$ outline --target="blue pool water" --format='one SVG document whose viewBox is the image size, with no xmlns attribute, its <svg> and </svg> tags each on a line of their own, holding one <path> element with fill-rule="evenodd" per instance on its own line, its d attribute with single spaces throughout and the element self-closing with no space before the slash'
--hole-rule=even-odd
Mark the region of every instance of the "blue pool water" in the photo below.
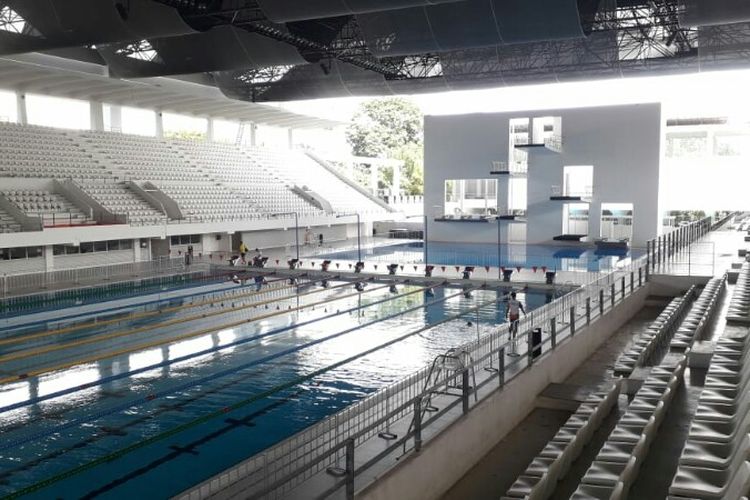
<svg viewBox="0 0 750 500">
<path fill-rule="evenodd" d="M 467 297 L 460 289 L 435 287 L 430 295 L 422 287 L 400 285 L 393 291 L 387 285 L 370 283 L 362 294 L 355 291 L 351 283 L 331 282 L 326 290 L 317 283 L 293 287 L 279 279 L 257 294 L 253 288 L 234 285 L 166 303 L 145 305 L 114 315 L 100 314 L 94 326 L 87 317 L 48 323 L 47 330 L 39 327 L 5 329 L 0 335 L 0 361 L 2 365 L 0 392 L 0 495 L 25 492 L 29 498 L 164 498 L 174 495 L 283 439 L 431 362 L 436 355 L 475 338 L 505 318 L 502 300 L 480 309 L 478 325 L 467 326 L 467 316 L 413 335 L 408 334 L 485 302 L 503 299 L 500 292 L 479 289 Z M 530 310 L 552 299 L 540 291 L 518 294 Z M 404 340 L 364 356 L 359 354 L 405 334 Z M 316 370 L 321 372 L 315 378 L 304 378 Z M 219 413 L 197 424 L 197 419 Z M 239 402 L 246 403 L 236 409 L 229 408 Z M 469 317 L 476 324 L 476 312 Z"/>
<path fill-rule="evenodd" d="M 471 244 L 428 242 L 428 263 L 442 265 L 499 266 L 513 268 L 518 266 L 527 269 L 533 266 L 546 268 L 557 271 L 609 271 L 621 264 L 628 264 L 631 258 L 636 258 L 646 253 L 636 248 L 624 252 L 611 250 L 602 252 L 594 248 L 584 248 L 573 246 L 531 245 L 519 244 Z M 362 248 L 362 259 L 368 261 L 381 261 L 391 263 L 424 263 L 424 251 L 423 242 L 409 242 L 390 245 Z M 354 250 L 327 253 L 319 257 L 344 260 L 357 260 L 358 252 Z"/>
</svg>

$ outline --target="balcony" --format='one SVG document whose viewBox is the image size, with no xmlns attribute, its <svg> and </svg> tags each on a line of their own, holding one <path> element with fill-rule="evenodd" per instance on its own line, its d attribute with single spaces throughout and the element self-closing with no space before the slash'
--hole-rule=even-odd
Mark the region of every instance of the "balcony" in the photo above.
<svg viewBox="0 0 750 500">
<path fill-rule="evenodd" d="M 490 171 L 490 175 L 506 175 L 510 177 L 519 178 L 527 177 L 528 171 L 528 167 L 527 163 L 513 162 L 509 166 L 507 162 L 497 161 L 492 161 L 492 168 Z"/>
<path fill-rule="evenodd" d="M 552 136 L 545 137 L 542 142 L 538 142 L 518 143 L 514 144 L 514 148 L 529 152 L 533 151 L 538 152 L 545 152 L 558 154 L 562 152 L 563 143 L 561 135 L 550 135 Z"/>
<path fill-rule="evenodd" d="M 564 189 L 558 185 L 552 185 L 550 192 L 550 200 L 553 201 L 579 202 L 584 203 L 590 203 L 593 196 L 593 190 L 592 186 L 587 186 L 583 189 L 579 190 L 574 190 Z"/>
</svg>

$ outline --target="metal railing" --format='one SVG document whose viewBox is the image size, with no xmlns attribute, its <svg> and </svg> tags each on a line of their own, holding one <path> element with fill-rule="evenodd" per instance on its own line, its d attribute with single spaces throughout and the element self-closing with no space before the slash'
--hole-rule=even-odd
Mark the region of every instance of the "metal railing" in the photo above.
<svg viewBox="0 0 750 500">
<path fill-rule="evenodd" d="M 462 373 L 447 375 L 441 380 L 430 380 L 430 365 L 383 389 L 187 491 L 177 498 L 200 499 L 219 494 L 234 485 L 241 487 L 244 497 L 280 498 L 316 474 L 327 473 L 334 477 L 326 490 L 307 494 L 311 498 L 324 498 L 343 488 L 347 498 L 353 498 L 356 477 L 400 448 L 418 451 L 422 445 L 424 428 L 438 424 L 444 426 L 458 417 L 449 411 L 460 404 L 465 414 L 478 403 L 469 397 L 485 387 L 502 390 L 503 385 L 535 363 L 541 352 L 554 349 L 581 328 L 607 313 L 646 283 L 647 260 L 644 256 L 630 265 L 603 276 L 554 301 L 532 311 L 518 322 L 518 334 L 514 343 L 509 338 L 509 325 L 492 326 L 492 331 L 458 348 L 472 362 L 465 366 Z M 388 443 L 379 453 L 359 462 L 355 460 L 356 447 L 377 436 L 387 436 L 390 424 L 411 417 L 412 424 L 405 435 L 386 438 Z M 440 387 L 450 385 L 461 388 L 455 397 L 443 396 L 441 408 L 431 408 L 425 413 L 424 400 Z M 441 323 L 472 314 L 484 307 L 495 307 L 497 301 L 489 301 L 445 319 Z M 505 352 L 515 347 L 517 357 L 506 363 Z M 480 374 L 473 388 L 469 383 L 469 372 Z"/>
<path fill-rule="evenodd" d="M 561 135 L 552 135 L 544 139 L 544 146 L 549 149 L 556 152 L 561 152 L 563 143 Z"/>
<path fill-rule="evenodd" d="M 3 297 L 28 291 L 55 288 L 61 285 L 75 286 L 85 282 L 99 282 L 131 277 L 182 271 L 186 268 L 184 258 L 172 258 L 164 257 L 155 260 L 125 263 L 94 267 L 84 267 L 32 273 L 4 274 L 0 277 L 0 289 Z"/>
<path fill-rule="evenodd" d="M 693 250 L 692 245 L 710 232 L 713 226 L 711 216 L 680 226 L 670 232 L 647 241 L 646 253 L 650 273 L 654 273 L 658 268 L 682 258 L 683 254 L 687 256 L 688 274 L 692 274 L 692 258 Z M 713 257 L 713 246 L 710 253 Z M 713 262 L 711 275 L 713 274 Z"/>
</svg>

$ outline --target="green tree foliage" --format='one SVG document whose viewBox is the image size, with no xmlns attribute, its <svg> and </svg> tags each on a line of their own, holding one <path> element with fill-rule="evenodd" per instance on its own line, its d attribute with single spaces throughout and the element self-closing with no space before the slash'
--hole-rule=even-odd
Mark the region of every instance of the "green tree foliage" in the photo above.
<svg viewBox="0 0 750 500">
<path fill-rule="evenodd" d="M 374 99 L 363 103 L 355 114 L 346 132 L 347 140 L 352 148 L 352 154 L 356 156 L 388 158 L 404 161 L 401 177 L 401 188 L 408 194 L 423 194 L 423 115 L 417 106 L 403 98 L 387 98 L 385 99 Z M 382 168 L 380 181 L 381 187 L 391 184 L 393 173 L 391 168 Z"/>
<path fill-rule="evenodd" d="M 198 141 L 207 139 L 207 136 L 205 132 L 183 131 L 165 131 L 164 136 L 166 138 L 178 139 L 189 140 L 194 140 Z"/>
</svg>

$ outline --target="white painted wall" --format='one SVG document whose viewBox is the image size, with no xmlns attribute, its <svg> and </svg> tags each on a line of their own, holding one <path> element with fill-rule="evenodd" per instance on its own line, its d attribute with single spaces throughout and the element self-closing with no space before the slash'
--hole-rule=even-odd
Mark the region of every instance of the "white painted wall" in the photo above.
<svg viewBox="0 0 750 500">
<path fill-rule="evenodd" d="M 460 178 L 488 178 L 492 161 L 505 161 L 508 157 L 509 119 L 521 117 L 560 116 L 564 151 L 559 154 L 540 149 L 529 154 L 529 170 L 527 194 L 528 216 L 526 235 L 527 243 L 546 243 L 562 232 L 562 217 L 563 203 L 549 200 L 551 185 L 563 185 L 563 166 L 568 165 L 594 165 L 594 196 L 590 211 L 589 236 L 598 237 L 601 203 L 634 203 L 634 246 L 645 246 L 645 241 L 655 236 L 659 230 L 659 171 L 662 143 L 661 105 L 657 103 L 538 111 L 425 117 L 425 214 L 435 214 L 435 205 L 443 205 L 444 180 Z M 498 237 L 496 224 L 436 222 L 430 216 L 428 236 L 435 241 L 495 242 Z M 509 236 L 506 230 L 502 239 L 507 242 Z"/>
</svg>

